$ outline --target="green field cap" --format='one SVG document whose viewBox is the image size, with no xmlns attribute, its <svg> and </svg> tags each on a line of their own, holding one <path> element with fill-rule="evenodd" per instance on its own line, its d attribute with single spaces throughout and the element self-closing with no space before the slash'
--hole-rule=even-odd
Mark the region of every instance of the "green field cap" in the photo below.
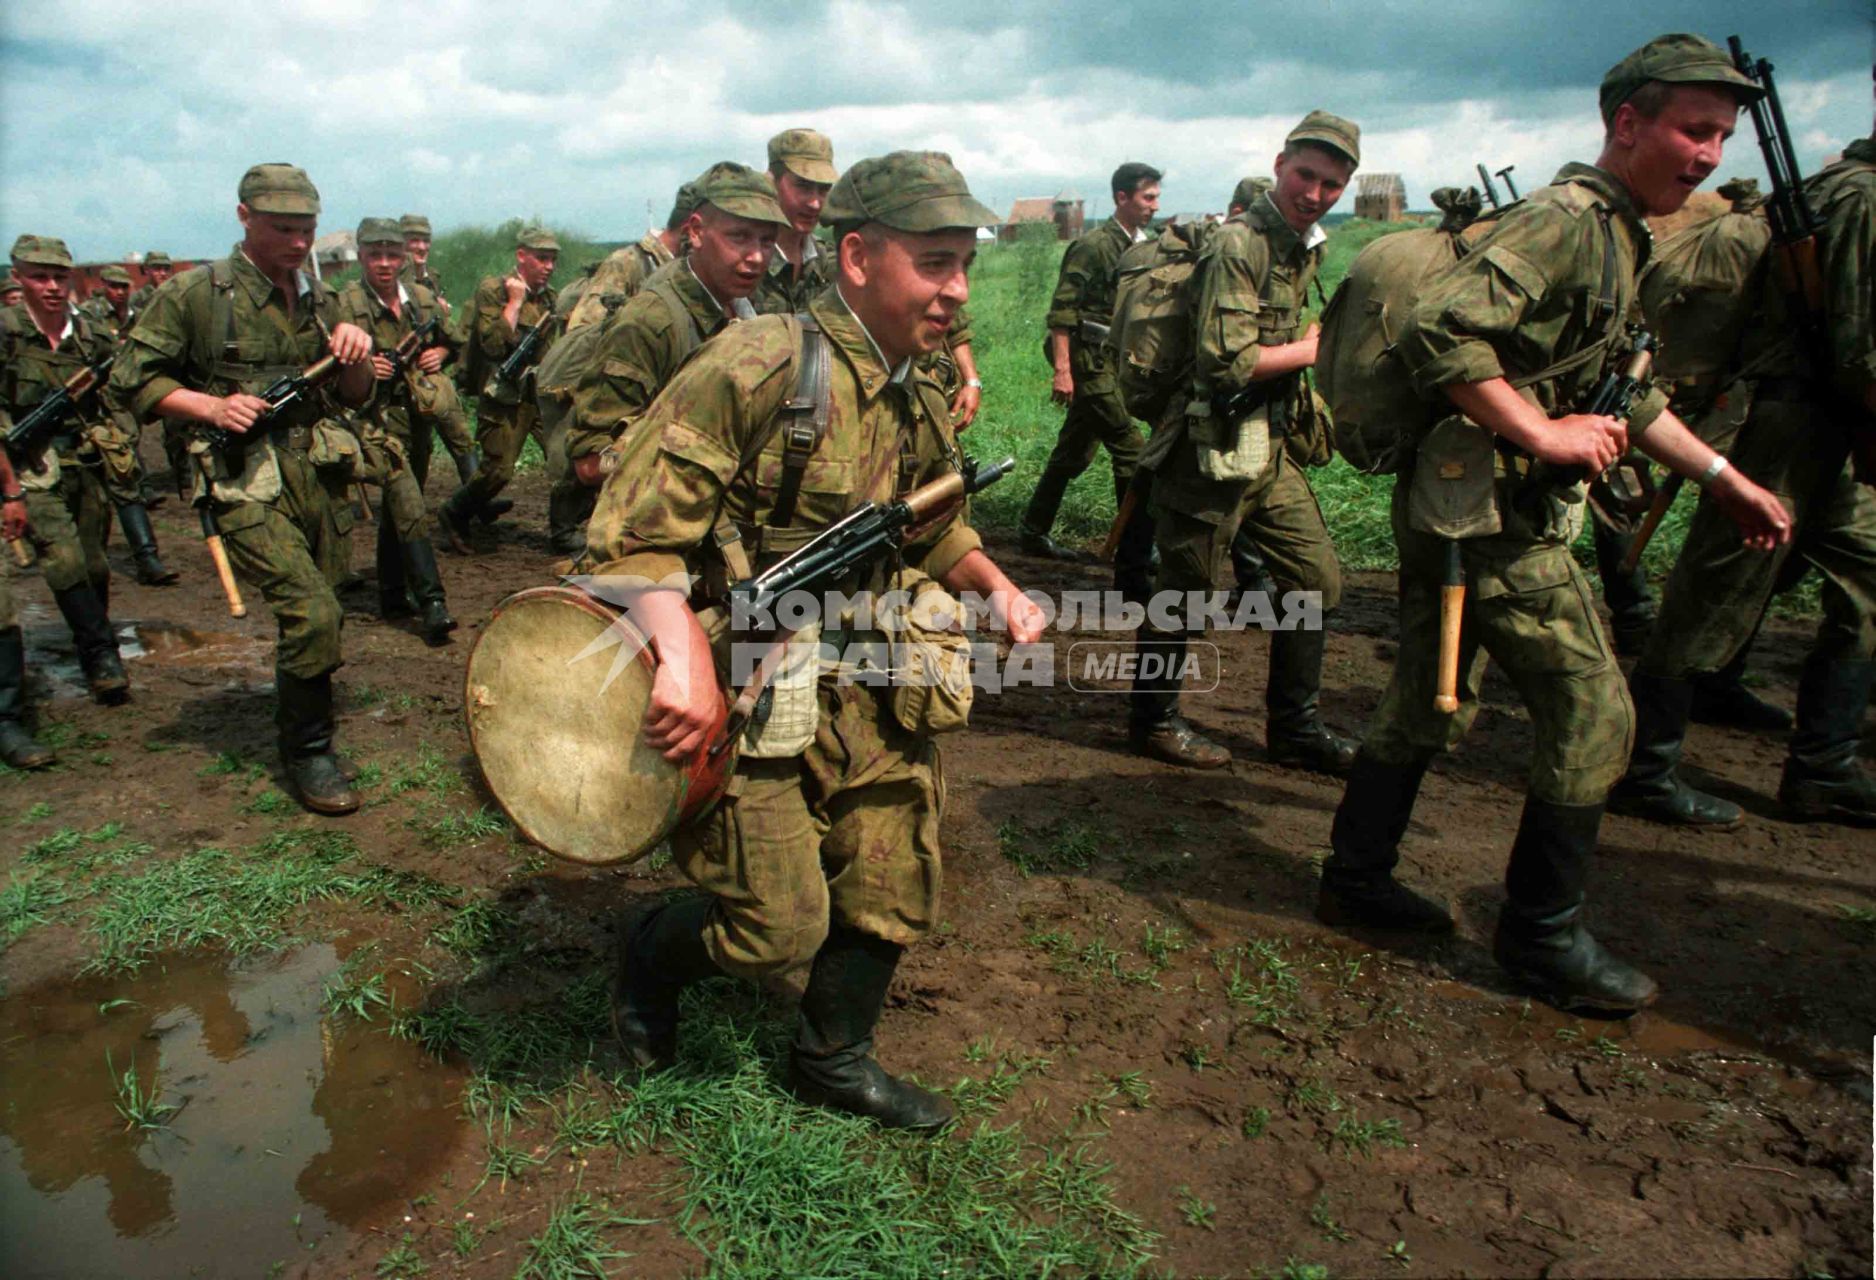
<svg viewBox="0 0 1876 1280">
<path fill-rule="evenodd" d="M 696 211 L 701 201 L 698 195 L 695 182 L 687 181 L 679 187 L 675 197 L 671 213 L 667 221 L 667 226 L 676 227 Z"/>
<path fill-rule="evenodd" d="M 775 186 L 770 176 L 738 163 L 725 161 L 713 165 L 688 186 L 695 206 L 706 203 L 726 213 L 760 222 L 788 226 L 788 219 L 777 201 Z"/>
<path fill-rule="evenodd" d="M 104 268 L 100 271 L 100 280 L 105 283 L 127 285 L 131 284 L 131 279 L 127 270 L 121 266 L 112 265 Z"/>
<path fill-rule="evenodd" d="M 316 216 L 320 211 L 320 200 L 317 190 L 304 170 L 286 163 L 266 163 L 253 166 L 242 177 L 238 190 L 239 201 L 252 211 L 269 214 L 300 216 Z"/>
<path fill-rule="evenodd" d="M 1600 108 L 1605 123 L 1611 120 L 1617 108 L 1649 82 L 1708 84 L 1729 87 L 1743 105 L 1763 97 L 1763 90 L 1734 66 L 1729 53 L 1697 34 L 1677 33 L 1659 36 L 1629 54 L 1606 73 L 1600 87 Z"/>
<path fill-rule="evenodd" d="M 1355 123 L 1318 108 L 1310 112 L 1286 137 L 1286 144 L 1301 143 L 1312 143 L 1328 147 L 1342 154 L 1358 167 L 1360 162 L 1360 129 Z"/>
<path fill-rule="evenodd" d="M 820 222 L 835 227 L 852 227 L 872 221 L 902 231 L 920 233 L 998 225 L 1001 217 L 973 198 L 963 177 L 945 154 L 927 151 L 901 151 L 856 162 L 833 186 L 822 209 Z"/>
<path fill-rule="evenodd" d="M 828 185 L 835 183 L 839 175 L 834 163 L 831 140 L 812 129 L 798 128 L 784 131 L 770 139 L 768 145 L 769 166 L 772 172 L 779 167 L 807 181 Z"/>
<path fill-rule="evenodd" d="M 397 221 L 401 233 L 405 238 L 419 237 L 428 239 L 433 237 L 431 224 L 426 215 L 406 213 Z"/>
<path fill-rule="evenodd" d="M 70 268 L 73 264 L 73 259 L 64 241 L 55 237 L 21 234 L 12 245 L 11 258 L 15 265 L 29 264 Z"/>
<path fill-rule="evenodd" d="M 153 250 L 145 253 L 140 263 L 144 268 L 155 267 L 169 267 L 173 265 L 171 258 L 165 251 Z"/>
<path fill-rule="evenodd" d="M 530 224 L 522 228 L 517 237 L 516 246 L 538 252 L 559 252 L 561 247 L 552 232 L 545 227 L 538 224 Z"/>
<path fill-rule="evenodd" d="M 1766 199 L 1761 190 L 1757 179 L 1752 177 L 1733 177 L 1716 188 L 1716 194 L 1731 202 L 1735 211 L 1743 212 L 1756 208 L 1765 203 Z"/>
<path fill-rule="evenodd" d="M 1259 197 L 1273 188 L 1275 179 L 1261 175 L 1242 178 L 1234 188 L 1227 207 L 1249 208 Z"/>
<path fill-rule="evenodd" d="M 366 217 L 360 221 L 355 233 L 355 243 L 361 248 L 368 244 L 392 244 L 402 249 L 404 238 L 399 222 L 387 217 Z"/>
</svg>

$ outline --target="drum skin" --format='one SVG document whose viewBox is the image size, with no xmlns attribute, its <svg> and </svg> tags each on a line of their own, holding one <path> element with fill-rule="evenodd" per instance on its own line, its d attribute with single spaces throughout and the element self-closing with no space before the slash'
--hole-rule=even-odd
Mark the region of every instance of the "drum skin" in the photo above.
<svg viewBox="0 0 1876 1280">
<path fill-rule="evenodd" d="M 736 754 L 699 751 L 681 765 L 666 760 L 644 741 L 641 730 L 657 663 L 623 613 L 574 588 L 549 586 L 523 590 L 500 602 L 469 656 L 464 703 L 470 740 L 488 786 L 503 811 L 528 840 L 562 859 L 590 866 L 630 862 L 652 851 L 674 828 L 701 815 L 721 795 Z M 623 661 L 609 628 L 636 653 Z"/>
</svg>

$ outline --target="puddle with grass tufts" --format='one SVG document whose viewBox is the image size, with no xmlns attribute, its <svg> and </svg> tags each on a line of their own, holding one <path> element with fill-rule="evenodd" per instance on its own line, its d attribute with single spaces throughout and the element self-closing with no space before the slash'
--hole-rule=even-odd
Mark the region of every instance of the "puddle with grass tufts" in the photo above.
<svg viewBox="0 0 1876 1280">
<path fill-rule="evenodd" d="M 135 977 L 91 978 L 12 993 L 0 1002 L 0 1276 L 262 1275 L 336 1230 L 354 1229 L 417 1191 L 463 1138 L 460 1073 L 374 1024 L 321 1013 L 325 984 L 341 967 L 335 948 L 321 943 L 272 958 L 232 964 L 222 956 L 186 955 L 153 962 Z"/>
</svg>

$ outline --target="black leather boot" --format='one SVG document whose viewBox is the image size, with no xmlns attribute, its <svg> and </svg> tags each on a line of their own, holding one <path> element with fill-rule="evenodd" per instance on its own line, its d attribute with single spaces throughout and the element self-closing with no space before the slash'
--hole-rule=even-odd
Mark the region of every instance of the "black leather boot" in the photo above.
<svg viewBox="0 0 1876 1280">
<path fill-rule="evenodd" d="M 451 456 L 459 475 L 459 484 L 466 485 L 479 467 L 478 451 L 473 448 L 460 452 L 452 452 Z"/>
<path fill-rule="evenodd" d="M 688 983 L 721 973 L 709 955 L 702 936 L 710 905 L 710 898 L 695 896 L 644 905 L 629 916 L 622 933 L 619 966 L 615 974 L 611 996 L 612 1026 L 627 1059 L 641 1070 L 665 1070 L 675 1065 L 680 992 Z"/>
<path fill-rule="evenodd" d="M 121 660 L 114 631 L 108 619 L 106 597 L 88 583 L 53 592 L 54 598 L 72 633 L 81 666 L 93 700 L 106 705 L 120 704 L 129 698 L 129 682 Z"/>
<path fill-rule="evenodd" d="M 473 550 L 469 538 L 469 524 L 476 516 L 477 506 L 466 484 L 455 491 L 436 511 L 437 523 L 451 549 L 460 554 L 469 554 Z"/>
<path fill-rule="evenodd" d="M 1151 508 L 1151 473 L 1141 470 L 1134 473 L 1129 484 L 1129 491 L 1134 497 L 1134 506 L 1116 542 L 1114 561 L 1114 588 L 1126 601 L 1143 605 L 1149 601 L 1153 592 L 1158 559 L 1154 543 L 1155 521 Z"/>
<path fill-rule="evenodd" d="M 359 798 L 352 790 L 332 749 L 334 732 L 332 678 L 330 671 L 310 680 L 276 670 L 277 700 L 276 722 L 279 746 L 287 773 L 305 808 L 313 812 L 332 816 L 348 814 L 359 808 Z"/>
<path fill-rule="evenodd" d="M 1832 661 L 1813 653 L 1806 661 L 1799 685 L 1796 723 L 1777 798 L 1792 818 L 1804 821 L 1822 820 L 1860 825 L 1876 824 L 1876 783 L 1858 762 L 1862 722 L 1869 703 L 1876 665 L 1869 661 Z"/>
<path fill-rule="evenodd" d="M 873 1119 L 884 1127 L 933 1133 L 952 1121 L 956 1111 L 948 1099 L 891 1075 L 873 1058 L 874 1034 L 893 974 L 903 949 L 899 946 L 835 923 L 815 959 L 801 1003 L 796 1036 L 786 1078 L 787 1089 L 803 1102 Z"/>
<path fill-rule="evenodd" d="M 1625 574 L 1620 567 L 1635 536 L 1634 532 L 1622 533 L 1611 529 L 1598 519 L 1593 519 L 1593 540 L 1605 603 L 1611 611 L 1611 638 L 1619 655 L 1637 658 L 1645 648 L 1657 615 L 1657 604 L 1641 566 Z"/>
<path fill-rule="evenodd" d="M 1636 711 L 1636 741 L 1626 773 L 1609 795 L 1608 806 L 1613 812 L 1669 825 L 1725 830 L 1739 826 L 1744 816 L 1738 805 L 1695 789 L 1680 778 L 1678 768 L 1694 689 L 1689 681 L 1652 675 L 1637 667 L 1628 683 Z"/>
<path fill-rule="evenodd" d="M 1267 754 L 1272 763 L 1302 767 L 1344 777 L 1354 762 L 1359 742 L 1333 733 L 1321 721 L 1319 707 L 1322 667 L 1326 646 L 1326 631 L 1298 629 L 1272 632 L 1267 685 Z"/>
<path fill-rule="evenodd" d="M 14 626 L 0 631 L 0 759 L 13 768 L 25 770 L 45 767 L 55 761 L 54 753 L 34 738 L 24 726 L 26 706 L 25 686 L 24 642 L 21 628 Z"/>
<path fill-rule="evenodd" d="M 1362 927 L 1429 933 L 1451 933 L 1455 922 L 1446 906 L 1400 885 L 1392 874 L 1399 860 L 1399 845 L 1407 827 L 1429 761 L 1424 758 L 1405 764 L 1388 764 L 1364 752 L 1356 754 L 1345 791 L 1332 825 L 1332 852 L 1323 869 L 1316 915 L 1324 923 L 1338 927 Z"/>
<path fill-rule="evenodd" d="M 557 554 L 576 557 L 584 552 L 586 527 L 596 504 L 599 490 L 581 485 L 570 474 L 567 479 L 552 487 L 549 499 L 549 546 Z"/>
<path fill-rule="evenodd" d="M 493 525 L 500 517 L 512 511 L 515 503 L 511 499 L 495 497 L 482 504 L 475 517 L 485 526 Z"/>
<path fill-rule="evenodd" d="M 1693 675 L 1694 694 L 1690 717 L 1696 723 L 1736 728 L 1753 732 L 1784 734 L 1792 729 L 1795 720 L 1791 713 L 1756 696 L 1744 684 L 1744 672 L 1758 633 L 1757 628 L 1729 663 L 1717 672 Z"/>
<path fill-rule="evenodd" d="M 127 503 L 117 508 L 120 523 L 134 560 L 137 580 L 144 585 L 162 586 L 175 584 L 181 578 L 179 573 L 166 567 L 159 557 L 155 535 L 145 506 L 140 503 Z"/>
<path fill-rule="evenodd" d="M 444 590 L 433 547 L 428 539 L 418 538 L 402 544 L 402 560 L 416 599 L 422 610 L 422 635 L 428 646 L 439 647 L 448 644 L 450 635 L 459 625 L 447 609 Z"/>
<path fill-rule="evenodd" d="M 1560 1009 L 1582 1008 L 1619 1013 L 1633 1012 L 1654 1003 L 1659 991 L 1652 978 L 1605 951 L 1581 921 L 1589 863 L 1595 849 L 1603 807 L 1599 805 L 1565 806 L 1527 798 L 1506 874 L 1508 900 L 1499 917 L 1493 955 L 1514 979 Z"/>
<path fill-rule="evenodd" d="M 1154 631 L 1143 625 L 1137 633 L 1136 648 L 1139 663 L 1130 699 L 1129 739 L 1135 752 L 1170 763 L 1201 769 L 1222 768 L 1232 760 L 1229 751 L 1198 731 L 1178 714 L 1184 660 L 1189 648 L 1186 634 Z"/>
<path fill-rule="evenodd" d="M 387 516 L 379 520 L 375 551 L 380 617 L 389 620 L 407 618 L 413 614 L 402 546 Z"/>
</svg>

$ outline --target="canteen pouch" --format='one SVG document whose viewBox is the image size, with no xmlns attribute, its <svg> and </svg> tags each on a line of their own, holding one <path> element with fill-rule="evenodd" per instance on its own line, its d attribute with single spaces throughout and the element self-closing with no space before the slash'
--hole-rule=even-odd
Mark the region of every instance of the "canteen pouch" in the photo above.
<svg viewBox="0 0 1876 1280">
<path fill-rule="evenodd" d="M 815 620 L 790 636 L 777 667 L 761 693 L 743 737 L 741 753 L 745 758 L 774 759 L 797 757 L 813 742 L 818 726 L 820 709 L 818 689 L 821 625 Z"/>
<path fill-rule="evenodd" d="M 200 436 L 192 438 L 188 447 L 192 458 L 200 459 L 195 468 L 193 495 L 200 498 L 204 486 L 202 472 L 206 467 L 208 496 L 221 503 L 257 502 L 271 503 L 281 495 L 283 485 L 280 467 L 275 447 L 263 431 L 239 441 L 239 448 L 217 449 Z M 239 472 L 230 472 L 230 460 L 239 463 Z"/>
<path fill-rule="evenodd" d="M 904 595 L 905 604 L 882 622 L 892 644 L 892 681 L 888 700 L 893 717 L 907 731 L 926 736 L 952 732 L 967 726 L 974 692 L 971 676 L 971 648 L 963 605 L 932 578 L 917 570 L 903 568 L 892 581 L 892 593 Z"/>
<path fill-rule="evenodd" d="M 1411 529 L 1450 540 L 1488 536 L 1502 532 L 1502 519 L 1497 500 L 1495 441 L 1490 432 L 1460 415 L 1450 415 L 1437 422 L 1420 442 L 1413 467 L 1407 517 Z"/>
<path fill-rule="evenodd" d="M 1261 476 L 1269 463 L 1271 436 L 1267 402 L 1234 422 L 1209 415 L 1189 416 L 1189 426 L 1197 446 L 1198 469 L 1205 478 L 1213 481 L 1250 482 Z"/>
<path fill-rule="evenodd" d="M 307 450 L 308 461 L 318 470 L 336 472 L 347 479 L 365 478 L 366 466 L 362 447 L 357 437 L 343 425 L 330 418 L 321 418 L 311 426 L 311 438 Z"/>
</svg>

